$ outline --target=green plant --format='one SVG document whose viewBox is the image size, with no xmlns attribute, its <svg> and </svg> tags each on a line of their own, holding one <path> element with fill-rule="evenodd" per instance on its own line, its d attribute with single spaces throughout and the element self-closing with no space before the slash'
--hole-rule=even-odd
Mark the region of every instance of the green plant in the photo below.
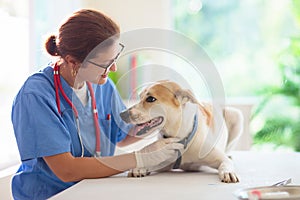
<svg viewBox="0 0 300 200">
<path fill-rule="evenodd" d="M 117 84 L 120 74 L 117 72 L 110 72 L 109 74 L 109 78 L 116 84 Z"/>
<path fill-rule="evenodd" d="M 280 57 L 279 64 L 282 82 L 279 86 L 271 86 L 265 89 L 266 94 L 264 99 L 258 107 L 254 115 L 256 117 L 268 106 L 272 105 L 276 99 L 281 98 L 281 107 L 275 107 L 274 105 L 270 115 L 266 117 L 263 127 L 254 135 L 254 143 L 259 144 L 268 142 L 277 145 L 283 145 L 291 147 L 296 151 L 300 151 L 300 37 L 291 37 L 289 45 Z M 297 21 L 300 22 L 300 5 L 299 1 L 293 1 L 293 10 Z M 281 111 L 276 113 L 276 109 Z"/>
</svg>

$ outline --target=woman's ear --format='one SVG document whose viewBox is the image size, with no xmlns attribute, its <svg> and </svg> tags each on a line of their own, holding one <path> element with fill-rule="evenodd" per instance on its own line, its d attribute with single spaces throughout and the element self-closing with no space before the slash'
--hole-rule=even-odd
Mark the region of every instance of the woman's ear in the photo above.
<svg viewBox="0 0 300 200">
<path fill-rule="evenodd" d="M 64 59 L 67 64 L 71 64 L 72 66 L 76 65 L 75 66 L 79 64 L 80 63 L 77 59 L 70 55 L 67 55 L 67 57 L 66 55 Z"/>
</svg>

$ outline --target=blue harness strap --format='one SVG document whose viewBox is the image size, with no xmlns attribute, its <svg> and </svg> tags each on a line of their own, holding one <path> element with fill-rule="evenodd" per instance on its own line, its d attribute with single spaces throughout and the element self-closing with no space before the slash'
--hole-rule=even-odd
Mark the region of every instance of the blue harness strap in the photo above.
<svg viewBox="0 0 300 200">
<path fill-rule="evenodd" d="M 187 147 L 187 146 L 194 136 L 196 132 L 198 125 L 198 118 L 197 113 L 194 118 L 194 122 L 192 131 L 189 134 L 189 135 L 180 141 L 178 142 L 184 145 L 184 149 L 188 148 Z M 179 169 L 180 165 L 181 165 L 182 157 L 181 152 L 178 150 L 177 149 L 178 155 L 177 159 L 176 161 L 172 168 L 173 169 Z"/>
</svg>

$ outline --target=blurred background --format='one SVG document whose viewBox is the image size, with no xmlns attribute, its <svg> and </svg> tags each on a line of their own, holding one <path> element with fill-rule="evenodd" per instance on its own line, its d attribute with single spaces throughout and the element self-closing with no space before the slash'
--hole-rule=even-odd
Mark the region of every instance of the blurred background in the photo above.
<svg viewBox="0 0 300 200">
<path fill-rule="evenodd" d="M 0 76 L 0 170 L 19 163 L 19 156 L 10 119 L 11 105 L 16 94 L 24 81 L 29 75 L 50 62 L 52 58 L 44 52 L 43 43 L 48 34 L 57 32 L 61 21 L 71 13 L 81 8 L 88 8 L 97 9 L 107 14 L 119 24 L 122 32 L 130 31 L 142 28 L 156 28 L 172 30 L 182 34 L 199 45 L 204 50 L 214 63 L 222 80 L 226 97 L 228 103 L 243 109 L 246 120 L 244 138 L 240 145 L 242 150 L 277 151 L 300 151 L 300 32 L 299 28 L 300 18 L 300 1 L 284 0 L 271 1 L 265 0 L 217 0 L 213 1 L 205 0 L 124 0 L 88 0 L 54 0 L 50 1 L 30 0 L 0 0 L 0 21 L 1 25 L 0 38 L 1 71 Z M 119 87 L 118 81 L 127 70 L 146 63 L 156 62 L 158 58 L 169 59 L 163 56 L 153 56 L 153 52 L 144 52 L 130 55 L 127 59 L 120 59 L 118 72 L 110 75 L 117 85 L 124 100 L 135 97 L 130 90 L 144 81 L 149 76 L 159 76 L 156 71 L 138 72 L 129 77 L 126 88 Z M 179 69 L 183 67 L 182 61 L 172 61 L 172 65 Z"/>
</svg>

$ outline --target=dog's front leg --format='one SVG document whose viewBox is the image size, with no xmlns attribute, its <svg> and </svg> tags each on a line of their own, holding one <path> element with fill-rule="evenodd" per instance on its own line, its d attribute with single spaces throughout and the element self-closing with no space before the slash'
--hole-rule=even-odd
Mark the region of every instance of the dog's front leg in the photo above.
<svg viewBox="0 0 300 200">
<path fill-rule="evenodd" d="M 218 171 L 219 177 L 222 182 L 229 183 L 234 183 L 239 182 L 239 180 L 235 172 L 232 160 L 228 158 L 228 156 L 217 148 L 213 148 L 213 149 L 205 159 L 205 161 L 208 165 L 209 166 L 219 170 Z"/>
<path fill-rule="evenodd" d="M 218 169 L 219 175 L 220 178 L 222 182 L 230 183 L 234 183 L 239 182 L 239 180 L 235 172 L 232 161 L 228 159 L 229 160 L 224 160 L 220 165 Z"/>
</svg>

